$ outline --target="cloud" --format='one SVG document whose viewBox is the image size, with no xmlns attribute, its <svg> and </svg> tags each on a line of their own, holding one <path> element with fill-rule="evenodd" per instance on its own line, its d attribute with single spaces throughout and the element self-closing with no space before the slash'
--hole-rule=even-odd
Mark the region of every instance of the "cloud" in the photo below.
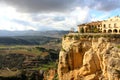
<svg viewBox="0 0 120 80">
<path fill-rule="evenodd" d="M 55 21 L 64 21 L 65 19 L 65 17 L 63 16 L 57 16 L 52 19 Z"/>
<path fill-rule="evenodd" d="M 0 25 L 0 29 L 15 30 L 27 30 L 31 29 L 36 30 L 68 30 L 72 27 L 76 28 L 78 24 L 83 22 L 86 21 L 87 18 L 88 20 L 89 8 L 86 7 L 86 8 L 77 7 L 70 12 L 62 13 L 57 12 L 51 13 L 41 13 L 37 14 L 21 13 L 17 12 L 14 8 L 6 6 L 7 7 L 4 7 L 0 8 L 0 12 L 3 14 L 0 14 L 0 20 L 1 24 Z"/>
<path fill-rule="evenodd" d="M 76 7 L 83 7 L 81 8 L 87 7 L 91 9 L 94 9 L 104 11 L 109 11 L 120 8 L 120 0 L 0 0 L 0 2 L 2 2 L 8 5 L 15 7 L 17 11 L 21 12 L 30 13 L 34 13 L 49 12 L 63 12 L 70 11 L 70 10 L 75 8 Z"/>
<path fill-rule="evenodd" d="M 58 11 L 56 12 L 60 11 L 64 11 L 68 9 L 69 8 L 73 7 L 73 6 L 75 2 L 75 0 L 0 0 L 2 2 L 12 6 L 16 8 L 18 11 L 23 12 L 29 12 L 34 13 L 47 11 L 46 12 Z"/>
<path fill-rule="evenodd" d="M 71 27 L 77 28 L 77 25 L 82 23 L 87 22 L 90 20 L 89 17 L 90 19 L 89 14 L 89 8 L 85 7 L 86 8 L 76 7 L 75 9 L 70 12 L 64 13 L 65 14 L 61 13 L 57 13 L 51 14 L 52 13 L 46 14 L 41 14 L 32 16 L 32 20 L 36 22 L 36 20 L 38 24 L 42 24 L 42 25 L 46 26 L 46 25 L 51 27 L 52 28 L 59 30 L 70 30 Z"/>
<path fill-rule="evenodd" d="M 0 0 L 0 20 L 1 24 L 0 25 L 0 29 L 15 30 L 27 30 L 31 29 L 36 30 L 68 30 L 72 27 L 77 28 L 77 25 L 80 24 L 96 20 L 101 20 L 111 15 L 111 13 L 109 14 L 110 11 L 116 10 L 116 12 L 120 10 L 120 3 L 119 5 L 120 1 L 116 0 Z"/>
<path fill-rule="evenodd" d="M 0 0 L 2 2 L 8 5 L 15 7 L 17 11 L 31 13 L 47 12 L 60 12 L 69 11 L 69 10 L 78 6 L 79 7 L 87 7 L 91 9 L 94 9 L 104 11 L 110 11 L 115 9 L 120 8 L 120 0 Z"/>
<path fill-rule="evenodd" d="M 120 3 L 119 5 L 120 1 L 120 0 L 78 0 L 78 4 L 82 5 L 80 6 L 83 7 L 81 6 L 85 7 L 86 6 L 90 8 L 90 9 L 94 9 L 104 11 L 109 11 L 114 10 L 120 8 Z"/>
</svg>

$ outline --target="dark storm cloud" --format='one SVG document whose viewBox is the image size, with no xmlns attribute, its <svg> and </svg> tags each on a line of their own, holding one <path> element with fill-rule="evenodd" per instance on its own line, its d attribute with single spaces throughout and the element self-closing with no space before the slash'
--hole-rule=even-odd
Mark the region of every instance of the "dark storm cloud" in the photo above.
<svg viewBox="0 0 120 80">
<path fill-rule="evenodd" d="M 23 12 L 28 12 L 32 13 L 41 12 L 55 12 L 66 11 L 77 6 L 84 7 L 90 7 L 88 8 L 93 9 L 105 11 L 110 11 L 115 9 L 120 8 L 120 0 L 0 0 L 2 2 L 12 6 L 15 7 L 18 11 Z"/>
<path fill-rule="evenodd" d="M 51 11 L 49 12 L 56 11 L 64 11 L 73 6 L 75 1 L 76 0 L 0 0 L 2 2 L 12 6 L 16 8 L 18 11 L 23 12 L 34 12 L 32 13 L 36 12 L 40 12 L 49 11 L 47 12 Z"/>
</svg>

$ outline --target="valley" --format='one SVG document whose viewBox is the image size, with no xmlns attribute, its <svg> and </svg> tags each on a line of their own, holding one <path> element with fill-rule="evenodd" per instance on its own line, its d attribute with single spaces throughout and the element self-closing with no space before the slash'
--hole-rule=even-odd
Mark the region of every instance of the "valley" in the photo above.
<svg viewBox="0 0 120 80">
<path fill-rule="evenodd" d="M 43 80 L 43 78 L 45 78 L 48 73 L 45 72 L 48 72 L 50 70 L 52 70 L 56 73 L 58 61 L 59 52 L 61 48 L 61 38 L 50 37 L 42 36 L 13 36 L 11 37 L 0 37 L 0 79 L 5 80 L 40 80 L 38 79 Z"/>
</svg>

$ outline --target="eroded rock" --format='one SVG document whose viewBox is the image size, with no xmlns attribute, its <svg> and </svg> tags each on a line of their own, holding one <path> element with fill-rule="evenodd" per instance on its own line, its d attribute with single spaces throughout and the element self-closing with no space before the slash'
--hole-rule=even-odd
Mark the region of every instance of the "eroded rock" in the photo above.
<svg viewBox="0 0 120 80">
<path fill-rule="evenodd" d="M 100 37 L 102 38 L 94 38 L 86 40 L 84 39 L 76 40 L 72 39 L 68 39 L 68 38 L 63 40 L 62 44 L 62 48 L 63 48 L 60 53 L 59 56 L 58 72 L 59 80 L 120 80 L 120 51 L 119 49 L 115 47 L 115 44 L 106 38 Z"/>
</svg>

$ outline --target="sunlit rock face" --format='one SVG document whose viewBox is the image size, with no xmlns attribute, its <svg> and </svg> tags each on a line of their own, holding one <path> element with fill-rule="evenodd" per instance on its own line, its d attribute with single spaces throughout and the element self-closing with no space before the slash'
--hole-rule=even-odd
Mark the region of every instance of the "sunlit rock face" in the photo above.
<svg viewBox="0 0 120 80">
<path fill-rule="evenodd" d="M 118 45 L 111 40 L 107 38 L 103 37 L 95 38 L 81 38 L 76 40 L 76 39 L 68 37 L 64 37 L 62 41 L 62 48 L 60 52 L 59 57 L 58 72 L 59 80 L 120 80 L 120 49 L 115 46 Z"/>
<path fill-rule="evenodd" d="M 57 73 L 56 69 L 51 69 L 47 70 L 45 73 L 44 71 L 44 76 L 43 80 L 56 80 Z"/>
</svg>

